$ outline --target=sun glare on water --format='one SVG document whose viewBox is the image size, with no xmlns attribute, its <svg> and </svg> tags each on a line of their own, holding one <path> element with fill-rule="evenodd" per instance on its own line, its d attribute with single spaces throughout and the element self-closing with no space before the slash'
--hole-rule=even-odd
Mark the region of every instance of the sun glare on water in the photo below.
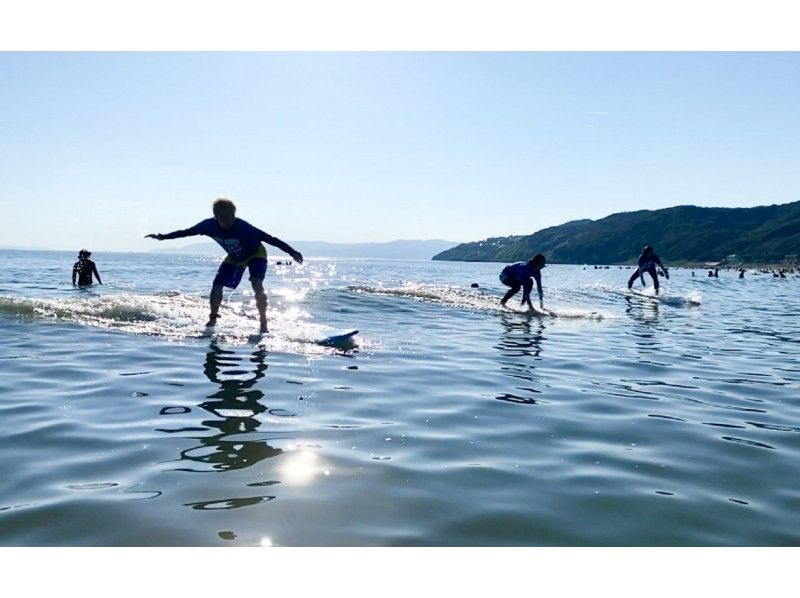
<svg viewBox="0 0 800 598">
<path fill-rule="evenodd" d="M 281 469 L 282 477 L 282 481 L 288 485 L 299 486 L 303 486 L 311 483 L 316 476 L 321 470 L 319 462 L 319 458 L 315 452 L 305 449 L 301 449 L 293 452 L 287 456 Z"/>
</svg>

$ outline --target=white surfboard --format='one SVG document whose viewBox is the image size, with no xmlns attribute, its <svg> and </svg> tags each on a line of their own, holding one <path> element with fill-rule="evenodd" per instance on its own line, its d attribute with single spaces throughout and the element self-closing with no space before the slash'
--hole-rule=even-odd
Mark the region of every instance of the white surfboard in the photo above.
<svg viewBox="0 0 800 598">
<path fill-rule="evenodd" d="M 700 305 L 700 301 L 691 297 L 660 295 L 651 295 L 630 289 L 629 293 L 634 296 L 656 302 L 668 305 L 680 307 L 683 306 L 695 306 Z"/>
<path fill-rule="evenodd" d="M 329 347 L 342 348 L 352 347 L 355 343 L 355 336 L 360 331 L 356 330 L 348 331 L 328 336 L 322 339 L 315 341 L 317 345 Z"/>
</svg>

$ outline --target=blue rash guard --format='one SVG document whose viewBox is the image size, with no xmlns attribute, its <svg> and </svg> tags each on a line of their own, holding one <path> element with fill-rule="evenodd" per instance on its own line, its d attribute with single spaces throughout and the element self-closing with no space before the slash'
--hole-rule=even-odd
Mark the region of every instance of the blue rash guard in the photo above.
<svg viewBox="0 0 800 598">
<path fill-rule="evenodd" d="M 543 292 L 541 284 L 541 270 L 533 267 L 527 262 L 517 262 L 504 268 L 500 275 L 500 281 L 507 286 L 512 287 L 523 287 L 523 302 L 528 299 L 533 286 L 531 279 L 532 277 L 536 282 L 539 299 L 543 299 Z"/>
<path fill-rule="evenodd" d="M 638 260 L 638 264 L 640 272 L 643 273 L 649 270 L 652 266 L 657 265 L 665 271 L 667 270 L 663 265 L 658 255 L 653 252 L 648 255 L 644 254 L 641 254 Z"/>
<path fill-rule="evenodd" d="M 287 244 L 239 218 L 235 219 L 230 229 L 223 229 L 215 218 L 208 218 L 188 229 L 180 230 L 163 235 L 159 238 L 166 240 L 198 235 L 209 236 L 224 249 L 228 256 L 221 265 L 213 284 L 233 288 L 237 287 L 246 268 L 250 270 L 250 279 L 264 279 L 267 266 L 267 254 L 262 241 L 280 249 L 290 255 L 294 255 L 294 250 Z"/>
<path fill-rule="evenodd" d="M 215 218 L 209 218 L 187 229 L 164 235 L 165 239 L 181 238 L 187 236 L 203 235 L 210 237 L 222 247 L 233 262 L 243 262 L 255 254 L 261 247 L 262 241 L 272 244 L 274 238 L 244 220 L 236 218 L 231 228 L 226 230 L 221 227 Z"/>
</svg>

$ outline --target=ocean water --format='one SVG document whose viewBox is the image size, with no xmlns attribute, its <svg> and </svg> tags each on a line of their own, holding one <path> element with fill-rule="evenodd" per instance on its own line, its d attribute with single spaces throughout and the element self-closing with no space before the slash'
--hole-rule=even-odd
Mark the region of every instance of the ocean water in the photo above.
<svg viewBox="0 0 800 598">
<path fill-rule="evenodd" d="M 260 337 L 249 282 L 227 295 L 217 331 L 206 332 L 207 295 L 219 258 L 160 254 L 94 253 L 104 285 L 78 291 L 69 284 L 73 253 L 1 251 L 0 267 L 0 546 L 252 546 L 502 546 L 683 546 L 796 545 L 800 543 L 800 279 L 722 272 L 717 279 L 675 268 L 660 300 L 626 293 L 627 269 L 548 265 L 543 274 L 546 306 L 556 315 L 539 315 L 499 308 L 501 265 L 411 261 L 309 259 L 303 267 L 278 265 L 272 255 L 267 280 L 271 334 Z M 358 328 L 354 346 L 324 347 L 315 342 L 331 333 Z"/>
</svg>

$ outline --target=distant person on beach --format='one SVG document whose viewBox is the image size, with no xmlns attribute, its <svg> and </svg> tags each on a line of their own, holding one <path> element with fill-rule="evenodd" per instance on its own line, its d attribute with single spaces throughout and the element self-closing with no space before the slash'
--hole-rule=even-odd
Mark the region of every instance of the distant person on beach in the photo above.
<svg viewBox="0 0 800 598">
<path fill-rule="evenodd" d="M 504 308 L 507 301 L 522 288 L 523 292 L 521 304 L 527 304 L 532 311 L 534 309 L 530 299 L 530 295 L 533 285 L 533 280 L 537 281 L 536 282 L 540 308 L 544 309 L 543 302 L 543 292 L 541 282 L 541 269 L 545 267 L 546 259 L 544 255 L 537 254 L 527 262 L 519 262 L 506 266 L 499 275 L 499 278 L 502 283 L 510 288 L 501 300 L 501 304 Z"/>
<path fill-rule="evenodd" d="M 267 267 L 267 254 L 262 242 L 278 248 L 289 255 L 299 263 L 303 262 L 303 255 L 281 240 L 266 233 L 235 216 L 236 207 L 230 199 L 220 198 L 213 203 L 214 217 L 204 220 L 190 228 L 165 234 L 149 234 L 145 236 L 160 241 L 198 235 L 209 236 L 227 252 L 227 258 L 222 262 L 214 279 L 210 296 L 210 314 L 207 326 L 211 327 L 216 324 L 223 295 L 223 287 L 234 289 L 240 284 L 245 269 L 249 270 L 250 278 L 260 318 L 260 331 L 265 334 L 268 330 L 266 315 L 267 297 L 263 285 Z"/>
<path fill-rule="evenodd" d="M 638 259 L 638 269 L 630 276 L 627 286 L 630 290 L 637 277 L 641 280 L 643 286 L 646 286 L 644 277 L 644 273 L 649 273 L 653 281 L 656 294 L 659 292 L 659 285 L 658 274 L 655 266 L 658 266 L 662 269 L 666 278 L 669 279 L 669 274 L 668 269 L 664 266 L 659 257 L 654 251 L 652 246 L 648 245 L 644 247 L 642 252 Z"/>
<path fill-rule="evenodd" d="M 78 252 L 78 261 L 75 262 L 72 273 L 72 283 L 74 287 L 77 280 L 77 286 L 89 286 L 93 284 L 93 274 L 96 278 L 98 283 L 102 284 L 95 262 L 89 259 L 91 252 L 87 250 L 83 249 Z"/>
</svg>

